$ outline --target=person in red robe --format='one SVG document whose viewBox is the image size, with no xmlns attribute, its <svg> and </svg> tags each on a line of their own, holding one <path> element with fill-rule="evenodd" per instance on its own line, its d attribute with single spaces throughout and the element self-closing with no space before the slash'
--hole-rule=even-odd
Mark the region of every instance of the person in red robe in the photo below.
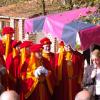
<svg viewBox="0 0 100 100">
<path fill-rule="evenodd" d="M 8 74 L 8 80 L 7 78 L 8 82 L 8 88 L 9 90 L 13 90 L 17 91 L 17 83 L 18 77 L 19 67 L 20 61 L 20 57 L 19 53 L 17 49 L 17 46 L 20 45 L 21 42 L 16 40 L 13 40 L 12 45 L 12 52 L 8 54 L 7 58 L 6 59 L 6 66 Z"/>
<path fill-rule="evenodd" d="M 12 41 L 12 36 L 15 32 L 15 31 L 12 27 L 6 26 L 2 29 L 2 43 L 4 47 L 4 48 L 3 52 L 1 52 L 3 56 L 5 62 L 6 64 L 6 59 L 8 56 L 12 51 L 12 45 L 11 47 Z M 7 71 L 6 79 L 5 79 L 7 82 L 3 82 L 6 83 L 7 89 L 8 87 L 8 81 L 9 72 Z M 6 68 L 7 70 L 7 66 L 5 66 Z"/>
<path fill-rule="evenodd" d="M 6 59 L 8 56 L 12 51 L 12 44 L 11 46 L 12 42 L 12 37 L 15 32 L 15 31 L 12 27 L 6 26 L 2 29 L 2 33 L 3 37 L 2 35 L 2 41 L 4 48 L 4 52 L 3 56 L 6 64 Z M 7 72 L 6 79 L 4 80 L 8 81 L 8 75 L 9 77 L 8 73 L 9 75 L 8 70 Z M 3 82 L 7 84 L 5 85 L 8 86 L 8 82 Z M 7 67 L 5 68 L 7 69 Z M 8 87 L 7 86 L 7 88 L 8 88 Z"/>
<path fill-rule="evenodd" d="M 2 56 L 4 59 L 5 52 L 5 45 L 4 45 L 2 40 L 0 40 L 0 53 Z M 5 64 L 5 62 L 3 58 L 3 64 Z"/>
<path fill-rule="evenodd" d="M 7 77 L 6 78 L 7 75 L 7 70 L 6 72 L 5 62 L 3 57 L 5 48 L 4 47 L 2 43 L 2 41 L 0 41 L 0 94 L 4 91 L 6 90 L 7 83 L 6 85 L 7 81 L 6 83 Z"/>
<path fill-rule="evenodd" d="M 32 44 L 32 41 L 23 41 L 23 43 L 21 43 L 20 48 L 20 54 L 21 58 L 20 61 L 21 59 L 20 64 L 20 71 L 22 69 L 23 65 L 27 58 L 29 58 L 30 54 L 29 48 Z"/>
<path fill-rule="evenodd" d="M 63 96 L 64 98 L 63 93 L 64 93 L 63 89 L 63 85 L 64 85 L 62 81 L 63 79 L 63 64 L 65 56 L 65 50 L 64 46 L 65 46 L 63 41 L 62 40 L 59 44 L 59 48 L 57 53 L 56 54 L 55 59 L 56 73 L 57 85 L 55 89 L 54 94 L 53 100 L 63 100 Z"/>
<path fill-rule="evenodd" d="M 64 50 L 64 45 L 60 47 L 63 48 L 62 51 L 61 49 L 57 55 L 56 64 L 57 73 L 58 77 L 58 85 L 56 90 L 55 99 L 56 100 L 75 100 L 75 96 L 81 89 L 82 76 L 84 71 L 83 62 L 84 64 L 84 59 L 82 55 L 78 52 L 77 51 L 73 51 L 69 45 L 66 47 L 66 51 Z"/>
<path fill-rule="evenodd" d="M 7 26 L 3 28 L 2 31 L 2 36 L 3 34 L 2 41 L 4 45 L 5 43 L 5 52 L 4 59 L 6 60 L 7 57 L 10 52 L 12 52 L 11 43 L 12 45 L 12 37 L 15 32 L 15 30 L 11 27 Z"/>
<path fill-rule="evenodd" d="M 50 67 L 54 75 L 56 81 L 55 67 L 55 53 L 54 53 L 50 51 L 51 49 L 51 45 L 52 43 L 49 38 L 46 37 L 42 39 L 41 38 L 40 42 L 43 46 L 42 55 L 44 59 L 44 61 L 45 59 L 47 63 L 45 64 L 48 64 L 50 66 L 49 69 Z"/>
<path fill-rule="evenodd" d="M 19 78 L 18 77 L 19 81 L 19 88 L 20 100 L 25 100 L 25 98 L 23 97 L 25 97 L 23 93 L 23 85 L 22 87 L 23 83 L 23 80 L 25 75 L 26 75 L 28 63 L 29 63 L 30 53 L 29 47 L 33 44 L 32 41 L 22 41 L 24 42 L 20 44 L 20 61 L 19 70 L 19 74 L 18 72 Z"/>
<path fill-rule="evenodd" d="M 55 64 L 55 53 L 54 53 L 50 51 L 51 49 L 51 45 L 52 43 L 49 38 L 45 37 L 44 38 L 40 40 L 40 42 L 43 46 L 43 48 L 42 55 L 45 62 L 45 65 L 50 66 L 48 67 L 52 70 L 53 74 L 54 78 L 53 76 L 53 80 L 57 81 L 56 71 Z M 55 93 L 53 93 L 52 98 L 53 100 L 54 96 Z M 56 86 L 55 81 L 53 86 L 55 87 Z M 55 92 L 55 88 L 54 91 Z"/>
<path fill-rule="evenodd" d="M 43 46 L 42 56 L 46 59 L 47 59 L 47 60 L 51 66 L 51 67 L 54 71 L 55 67 L 55 54 L 50 51 L 51 47 L 51 43 L 50 39 L 45 37 L 46 38 L 41 39 L 40 42 Z"/>
<path fill-rule="evenodd" d="M 66 81 L 68 85 L 69 86 L 65 88 L 68 88 L 68 96 L 69 100 L 74 100 L 75 99 L 75 95 L 83 88 L 81 88 L 83 76 L 84 70 L 84 58 L 82 54 L 77 51 L 74 51 L 71 47 L 69 44 L 67 47 L 66 58 L 67 62 L 66 66 L 67 64 L 67 73 L 66 71 L 68 78 L 68 80 Z M 65 93 L 64 97 L 66 95 Z"/>
<path fill-rule="evenodd" d="M 24 94 L 26 100 L 51 100 L 51 95 L 53 94 L 52 77 L 52 70 L 49 69 L 48 65 L 45 65 L 42 55 L 42 48 L 41 44 L 33 44 L 33 46 L 31 46 L 30 51 L 31 49 L 31 53 L 29 61 L 27 68 L 26 76 L 24 73 L 23 83 L 22 86 Z"/>
</svg>

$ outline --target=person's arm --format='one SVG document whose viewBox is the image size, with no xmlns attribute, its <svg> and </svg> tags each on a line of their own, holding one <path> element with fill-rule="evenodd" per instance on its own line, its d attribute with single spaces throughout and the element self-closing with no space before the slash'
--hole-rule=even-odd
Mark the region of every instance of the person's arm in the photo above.
<svg viewBox="0 0 100 100">
<path fill-rule="evenodd" d="M 87 66 L 87 69 L 86 67 L 83 79 L 83 87 L 85 87 L 93 84 L 93 79 L 91 77 L 91 72 L 92 70 L 90 66 Z"/>
<path fill-rule="evenodd" d="M 83 81 L 83 87 L 87 86 L 86 85 L 88 74 L 88 70 L 87 66 L 84 70 Z"/>
<path fill-rule="evenodd" d="M 92 71 L 91 75 L 91 79 L 94 79 L 96 76 L 97 69 L 95 67 Z"/>
</svg>

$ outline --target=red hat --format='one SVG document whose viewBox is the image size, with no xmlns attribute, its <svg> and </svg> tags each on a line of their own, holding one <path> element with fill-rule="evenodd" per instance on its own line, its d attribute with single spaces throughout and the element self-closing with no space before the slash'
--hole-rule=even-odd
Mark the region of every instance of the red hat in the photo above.
<svg viewBox="0 0 100 100">
<path fill-rule="evenodd" d="M 62 40 L 59 44 L 60 46 L 64 46 L 64 42 Z"/>
<path fill-rule="evenodd" d="M 20 42 L 22 41 L 13 40 L 12 44 L 12 48 L 14 48 L 22 43 Z"/>
<path fill-rule="evenodd" d="M 33 52 L 40 52 L 43 48 L 41 44 L 34 44 L 30 47 L 30 51 Z"/>
<path fill-rule="evenodd" d="M 20 49 L 24 48 L 29 47 L 33 44 L 32 41 L 25 41 L 21 44 L 20 45 Z"/>
<path fill-rule="evenodd" d="M 47 44 L 51 44 L 51 42 L 49 38 L 44 38 L 40 40 L 40 43 L 43 45 Z"/>
<path fill-rule="evenodd" d="M 2 33 L 3 35 L 7 34 L 11 34 L 15 33 L 15 30 L 11 27 L 8 26 L 3 28 Z"/>
</svg>

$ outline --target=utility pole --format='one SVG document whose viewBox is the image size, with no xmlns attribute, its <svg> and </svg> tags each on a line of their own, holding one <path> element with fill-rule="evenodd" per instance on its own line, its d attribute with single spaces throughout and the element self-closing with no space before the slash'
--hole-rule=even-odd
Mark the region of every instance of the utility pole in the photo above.
<svg viewBox="0 0 100 100">
<path fill-rule="evenodd" d="M 44 16 L 46 14 L 45 9 L 45 1 L 43 0 L 41 0 L 42 8 L 42 12 Z"/>
</svg>

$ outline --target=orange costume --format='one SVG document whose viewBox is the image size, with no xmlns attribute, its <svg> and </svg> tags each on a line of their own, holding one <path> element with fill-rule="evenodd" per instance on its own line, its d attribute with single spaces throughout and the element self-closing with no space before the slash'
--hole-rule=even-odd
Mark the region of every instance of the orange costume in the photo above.
<svg viewBox="0 0 100 100">
<path fill-rule="evenodd" d="M 58 86 L 56 90 L 56 92 L 55 99 L 60 100 L 75 100 L 75 96 L 81 89 L 81 85 L 82 77 L 84 69 L 83 65 L 84 61 L 83 56 L 79 53 L 76 51 L 63 51 L 63 49 L 57 54 L 56 65 L 58 66 L 56 66 L 58 78 Z M 64 48 L 64 47 L 65 46 L 61 47 Z"/>
<path fill-rule="evenodd" d="M 27 68 L 26 74 L 24 74 L 23 81 L 22 79 L 23 83 L 22 86 L 24 94 L 26 100 L 51 100 L 51 96 L 53 93 L 52 77 L 52 71 L 46 66 L 45 65 L 43 59 L 43 58 L 38 59 L 35 55 L 36 52 L 41 53 L 42 46 L 39 44 L 32 44 L 34 45 L 30 48 L 31 52 L 30 58 L 29 61 Z M 45 75 L 44 72 L 40 72 L 42 73 L 37 77 L 36 78 L 35 72 L 39 70 L 40 66 L 43 66 L 40 68 L 44 68 L 48 73 L 49 74 Z"/>
</svg>

